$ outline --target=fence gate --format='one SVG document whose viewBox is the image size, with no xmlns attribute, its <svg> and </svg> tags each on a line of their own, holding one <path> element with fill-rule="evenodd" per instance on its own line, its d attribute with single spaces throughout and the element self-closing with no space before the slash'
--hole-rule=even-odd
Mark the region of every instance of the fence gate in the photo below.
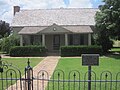
<svg viewBox="0 0 120 90">
<path fill-rule="evenodd" d="M 91 71 L 91 80 L 87 79 L 89 78 L 88 75 L 89 72 L 84 73 L 84 74 L 76 70 L 73 70 L 68 73 L 63 72 L 65 71 L 59 70 L 55 70 L 51 78 L 47 71 L 41 70 L 39 71 L 37 75 L 34 75 L 33 70 L 30 65 L 29 59 L 28 61 L 28 65 L 29 66 L 25 67 L 25 73 L 22 77 L 21 71 L 16 67 L 11 64 L 8 63 L 4 61 L 0 60 L 0 90 L 120 90 L 120 72 L 116 73 L 112 73 L 109 71 L 104 71 L 98 74 L 97 72 L 97 74 L 93 71 Z M 88 88 L 89 83 L 91 83 L 91 88 Z"/>
</svg>

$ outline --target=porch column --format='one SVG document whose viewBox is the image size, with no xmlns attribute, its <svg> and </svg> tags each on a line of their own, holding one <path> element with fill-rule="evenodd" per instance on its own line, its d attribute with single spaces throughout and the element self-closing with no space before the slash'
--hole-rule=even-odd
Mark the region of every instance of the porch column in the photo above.
<svg viewBox="0 0 120 90">
<path fill-rule="evenodd" d="M 23 46 L 23 37 L 24 36 L 20 35 L 20 46 Z"/>
<path fill-rule="evenodd" d="M 42 46 L 45 46 L 45 34 L 42 34 Z"/>
<path fill-rule="evenodd" d="M 88 45 L 91 45 L 91 33 L 89 33 L 88 36 Z"/>
<path fill-rule="evenodd" d="M 68 34 L 65 34 L 65 46 L 68 46 Z"/>
</svg>

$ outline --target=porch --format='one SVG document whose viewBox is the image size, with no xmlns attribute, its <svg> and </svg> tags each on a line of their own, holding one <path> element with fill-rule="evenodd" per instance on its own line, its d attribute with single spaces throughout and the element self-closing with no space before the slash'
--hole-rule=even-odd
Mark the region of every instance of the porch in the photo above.
<svg viewBox="0 0 120 90">
<path fill-rule="evenodd" d="M 41 35 L 21 35 L 20 44 L 21 46 L 28 45 L 40 45 L 45 46 L 48 50 L 48 51 L 52 52 L 53 51 L 60 50 L 58 49 L 62 46 L 77 45 L 91 45 L 91 34 L 43 34 Z"/>
<path fill-rule="evenodd" d="M 93 32 L 90 26 L 75 26 L 77 25 L 73 26 L 60 26 L 56 24 L 53 24 L 53 25 L 45 27 L 24 27 L 21 31 L 20 30 L 18 34 L 20 35 L 20 44 L 21 46 L 28 45 L 40 45 L 45 46 L 48 50 L 49 52 L 53 51 L 57 51 L 59 50 L 61 46 L 76 45 L 91 45 L 91 35 Z"/>
</svg>

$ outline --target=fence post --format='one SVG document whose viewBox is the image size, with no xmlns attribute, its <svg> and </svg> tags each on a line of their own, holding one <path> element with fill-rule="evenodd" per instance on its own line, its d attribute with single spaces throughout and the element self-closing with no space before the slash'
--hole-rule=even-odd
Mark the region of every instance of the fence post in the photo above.
<svg viewBox="0 0 120 90">
<path fill-rule="evenodd" d="M 3 73 L 3 67 L 1 57 L 0 55 L 0 72 Z"/>
<path fill-rule="evenodd" d="M 28 65 L 25 69 L 25 90 L 33 90 L 33 70 L 31 66 L 30 67 L 30 62 L 28 58 L 28 63 L 27 61 Z"/>
</svg>

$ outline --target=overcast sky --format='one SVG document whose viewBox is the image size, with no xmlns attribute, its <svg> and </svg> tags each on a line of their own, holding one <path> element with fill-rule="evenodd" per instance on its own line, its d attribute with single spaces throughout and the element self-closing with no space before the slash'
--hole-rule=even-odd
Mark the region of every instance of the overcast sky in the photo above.
<svg viewBox="0 0 120 90">
<path fill-rule="evenodd" d="M 68 8 L 96 8 L 103 3 L 101 1 L 103 0 L 0 0 L 0 20 L 3 20 L 9 23 L 11 23 L 13 16 L 13 6 L 20 6 L 22 10 L 23 9 L 41 9 L 56 8 L 61 8 L 59 7 Z"/>
</svg>

